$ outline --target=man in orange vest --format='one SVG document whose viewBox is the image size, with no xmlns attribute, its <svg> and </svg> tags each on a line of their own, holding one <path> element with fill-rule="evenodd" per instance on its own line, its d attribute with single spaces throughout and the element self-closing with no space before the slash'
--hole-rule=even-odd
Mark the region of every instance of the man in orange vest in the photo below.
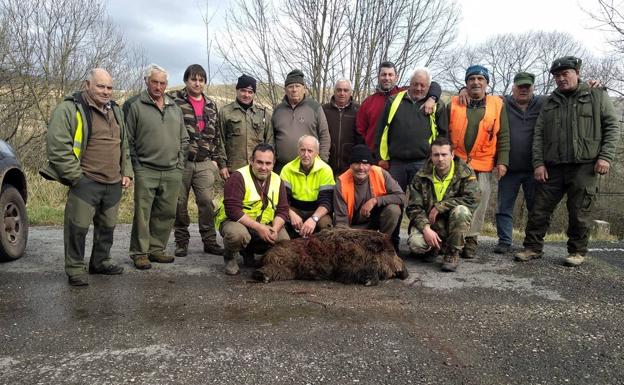
<svg viewBox="0 0 624 385">
<path fill-rule="evenodd" d="M 472 65 L 467 69 L 465 77 L 467 93 L 470 99 L 467 106 L 461 103 L 458 96 L 453 97 L 448 107 L 449 115 L 449 138 L 453 145 L 455 154 L 470 165 L 476 172 L 481 192 L 481 200 L 473 216 L 470 229 L 466 235 L 464 248 L 461 257 L 466 258 L 475 258 L 477 249 L 477 237 L 482 227 L 490 196 L 492 183 L 492 171 L 496 169 L 496 178 L 504 177 L 508 166 L 510 145 L 509 140 L 509 127 L 507 115 L 502 99 L 498 96 L 486 95 L 486 91 L 489 81 L 489 72 L 485 67 L 478 65 Z"/>
<path fill-rule="evenodd" d="M 406 196 L 398 184 L 388 172 L 377 166 L 373 165 L 372 153 L 366 145 L 356 145 L 352 149 L 349 161 L 351 167 L 337 179 L 334 194 L 334 209 L 336 226 L 378 230 L 390 236 L 400 219 L 402 211 L 401 206 L 407 203 Z M 398 242 L 393 240 L 395 248 L 398 252 Z"/>
</svg>

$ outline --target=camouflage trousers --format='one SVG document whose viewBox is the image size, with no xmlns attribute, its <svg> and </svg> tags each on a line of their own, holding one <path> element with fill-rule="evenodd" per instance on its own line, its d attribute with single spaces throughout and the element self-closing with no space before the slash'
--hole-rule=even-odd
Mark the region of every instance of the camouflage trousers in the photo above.
<svg viewBox="0 0 624 385">
<path fill-rule="evenodd" d="M 435 231 L 442 240 L 447 249 L 452 248 L 460 251 L 463 249 L 465 237 L 470 228 L 472 216 L 471 211 L 465 206 L 459 205 L 446 214 L 441 214 L 436 218 L 436 222 L 430 228 Z M 430 250 L 430 246 L 426 243 L 422 232 L 415 228 L 408 238 L 408 245 L 411 252 L 415 254 L 423 254 Z"/>
</svg>

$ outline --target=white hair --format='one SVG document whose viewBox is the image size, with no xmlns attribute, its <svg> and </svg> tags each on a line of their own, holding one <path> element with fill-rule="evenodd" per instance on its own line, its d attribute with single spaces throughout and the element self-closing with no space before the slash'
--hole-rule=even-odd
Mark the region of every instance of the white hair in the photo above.
<svg viewBox="0 0 624 385">
<path fill-rule="evenodd" d="M 350 90 L 352 90 L 352 84 L 350 80 L 349 79 L 341 78 L 335 82 L 334 88 L 336 88 L 338 87 L 338 83 L 342 82 L 346 82 L 348 85 Z"/>
<path fill-rule="evenodd" d="M 431 82 L 431 74 L 430 70 L 426 67 L 418 67 L 414 69 L 410 78 L 410 83 L 417 75 L 421 74 L 425 75 L 428 84 L 432 83 Z"/>
<path fill-rule="evenodd" d="M 303 141 L 308 138 L 312 138 L 316 148 L 317 152 L 320 151 L 320 145 L 319 141 L 315 136 L 306 134 L 306 135 L 301 136 L 298 140 L 297 146 L 298 148 L 301 147 Z"/>
<path fill-rule="evenodd" d="M 164 73 L 167 81 L 168 81 L 168 72 L 162 67 L 156 64 L 152 63 L 146 67 L 144 74 L 144 79 L 146 80 L 152 76 L 153 72 L 155 72 L 155 71 Z"/>
</svg>

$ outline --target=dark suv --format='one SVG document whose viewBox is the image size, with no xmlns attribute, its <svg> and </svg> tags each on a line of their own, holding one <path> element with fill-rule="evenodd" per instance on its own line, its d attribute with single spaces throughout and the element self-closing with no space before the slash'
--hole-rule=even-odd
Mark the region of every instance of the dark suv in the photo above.
<svg viewBox="0 0 624 385">
<path fill-rule="evenodd" d="M 4 141 L 0 139 L 0 178 L 1 182 L 0 203 L 0 210 L 4 225 L 0 229 L 0 260 L 4 261 L 17 259 L 22 256 L 26 247 L 28 235 L 28 222 L 25 202 L 27 201 L 27 184 L 25 175 L 12 147 Z"/>
</svg>

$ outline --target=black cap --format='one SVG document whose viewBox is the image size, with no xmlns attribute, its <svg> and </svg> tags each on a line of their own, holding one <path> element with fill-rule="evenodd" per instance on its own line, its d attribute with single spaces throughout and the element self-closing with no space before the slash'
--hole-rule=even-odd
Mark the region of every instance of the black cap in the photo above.
<svg viewBox="0 0 624 385">
<path fill-rule="evenodd" d="M 554 74 L 556 72 L 560 70 L 569 69 L 574 69 L 579 72 L 582 64 L 582 59 L 572 56 L 564 56 L 553 61 L 553 62 L 550 68 L 550 73 Z"/>
<path fill-rule="evenodd" d="M 238 78 L 238 81 L 236 85 L 236 89 L 246 88 L 251 87 L 254 93 L 256 93 L 256 79 L 248 75 L 244 74 Z"/>
<path fill-rule="evenodd" d="M 373 164 L 373 159 L 372 154 L 370 150 L 367 146 L 363 144 L 359 144 L 352 147 L 351 152 L 349 159 L 349 164 L 358 163 L 364 163 Z"/>
<path fill-rule="evenodd" d="M 304 85 L 305 85 L 304 80 L 304 75 L 302 71 L 298 69 L 295 69 L 290 72 L 287 76 L 285 80 L 285 86 L 287 86 L 290 84 L 294 83 L 298 83 Z"/>
</svg>

